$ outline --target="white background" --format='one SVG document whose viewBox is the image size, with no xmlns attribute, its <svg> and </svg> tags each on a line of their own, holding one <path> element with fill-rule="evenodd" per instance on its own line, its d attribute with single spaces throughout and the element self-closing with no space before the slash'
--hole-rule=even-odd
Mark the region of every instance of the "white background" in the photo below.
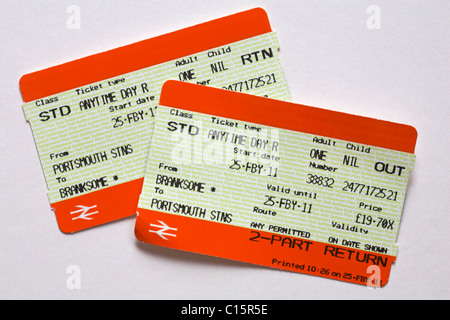
<svg viewBox="0 0 450 320">
<path fill-rule="evenodd" d="M 450 202 L 449 144 L 450 88 L 450 1 L 386 1 L 382 0 L 362 1 L 289 0 L 247 1 L 166 0 L 162 1 L 81 1 L 36 1 L 0 0 L 0 298 L 5 299 L 444 299 L 450 298 L 449 256 Z M 29 124 L 25 122 L 18 82 L 23 74 L 149 38 L 257 6 L 265 8 L 281 43 L 281 58 L 294 102 L 413 125 L 419 132 L 416 166 L 411 176 L 398 239 L 399 253 L 386 288 L 375 290 L 353 284 L 141 244 L 134 237 L 134 217 L 72 235 L 60 233 L 48 202 L 45 182 Z M 81 10 L 81 29 L 67 29 L 68 5 L 77 5 Z M 67 287 L 68 267 L 79 266 L 81 288 L 72 290 Z M 367 10 L 373 4 L 381 11 L 380 28 L 372 30 L 366 25 L 373 12 Z"/>
</svg>

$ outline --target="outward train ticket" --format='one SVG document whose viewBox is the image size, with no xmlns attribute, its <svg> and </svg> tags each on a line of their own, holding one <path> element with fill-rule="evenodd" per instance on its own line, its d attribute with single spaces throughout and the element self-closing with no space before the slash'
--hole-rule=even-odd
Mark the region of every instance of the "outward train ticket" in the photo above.
<svg viewBox="0 0 450 320">
<path fill-rule="evenodd" d="M 255 96 L 175 81 L 169 81 L 163 86 L 143 189 L 139 201 L 135 232 L 137 238 L 147 243 L 252 263 L 355 283 L 382 286 L 388 282 L 391 266 L 397 255 L 397 238 L 409 176 L 415 161 L 416 130 L 410 126 L 352 115 Z"/>
<path fill-rule="evenodd" d="M 61 230 L 67 233 L 78 231 L 136 214 L 137 203 L 142 186 L 161 86 L 168 78 L 285 100 L 290 98 L 279 56 L 279 44 L 277 36 L 271 29 L 267 15 L 263 9 L 256 8 L 158 37 L 26 75 L 20 81 L 26 119 L 30 122 L 48 187 L 48 196 Z"/>
</svg>

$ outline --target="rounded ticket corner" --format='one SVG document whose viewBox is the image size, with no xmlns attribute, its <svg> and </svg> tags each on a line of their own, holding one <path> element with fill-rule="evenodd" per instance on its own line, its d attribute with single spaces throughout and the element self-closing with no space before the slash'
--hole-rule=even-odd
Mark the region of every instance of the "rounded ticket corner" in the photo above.
<svg viewBox="0 0 450 320">
<path fill-rule="evenodd" d="M 22 87 L 24 82 L 26 79 L 27 75 L 25 74 L 26 75 L 22 75 L 19 80 L 19 87 Z"/>
<path fill-rule="evenodd" d="M 71 235 L 77 232 L 67 227 L 67 225 L 60 220 L 57 215 L 56 208 L 55 208 L 52 203 L 50 206 L 51 212 L 52 210 L 54 215 L 59 231 L 65 235 Z"/>
<path fill-rule="evenodd" d="M 59 231 L 65 235 L 72 235 L 76 233 L 77 233 L 78 230 L 74 229 L 73 226 L 71 226 L 60 219 L 58 217 L 56 214 L 56 210 L 53 206 L 52 208 L 53 212 L 54 212 Z"/>
<path fill-rule="evenodd" d="M 37 100 L 46 96 L 46 94 L 39 94 L 37 91 L 40 89 L 36 89 L 34 83 L 34 78 L 40 74 L 41 73 L 46 72 L 51 69 L 50 68 L 46 68 L 39 71 L 35 71 L 22 75 L 19 80 L 19 87 L 24 103 L 28 103 Z"/>
<path fill-rule="evenodd" d="M 19 87 L 21 92 L 22 98 L 25 103 L 30 102 L 30 101 L 27 96 L 25 90 L 23 90 L 27 85 L 27 81 L 29 77 L 29 74 L 24 74 L 26 75 L 22 75 L 19 80 Z"/>
<path fill-rule="evenodd" d="M 386 277 L 385 282 L 381 283 L 378 287 L 379 288 L 383 288 L 387 286 L 390 280 L 390 273 L 387 278 Z M 368 285 L 369 287 L 371 286 L 369 285 Z"/>
<path fill-rule="evenodd" d="M 66 235 L 73 235 L 76 231 L 73 230 L 68 228 L 65 225 L 58 222 L 58 227 L 61 232 L 62 233 Z"/>
<path fill-rule="evenodd" d="M 134 234 L 137 241 L 144 243 L 145 242 L 143 237 L 142 235 L 136 226 L 135 226 L 134 230 Z"/>
<path fill-rule="evenodd" d="M 73 235 L 80 231 L 80 230 L 77 229 L 73 227 L 73 225 L 66 223 L 66 222 L 59 218 L 54 207 L 52 207 L 53 212 L 54 212 L 58 228 L 62 234 L 63 233 L 65 235 Z"/>
<path fill-rule="evenodd" d="M 412 140 L 414 140 L 414 145 L 417 140 L 419 135 L 418 131 L 414 126 L 410 125 L 405 125 L 406 127 L 410 132 L 409 134 L 410 134 Z"/>
<path fill-rule="evenodd" d="M 252 9 L 250 9 L 257 13 L 261 15 L 261 18 L 267 19 L 269 18 L 268 15 L 267 11 L 264 8 L 260 7 L 256 7 Z"/>
<path fill-rule="evenodd" d="M 405 138 L 403 146 L 404 151 L 411 154 L 415 154 L 416 145 L 419 134 L 417 129 L 414 126 L 406 124 L 402 124 L 403 130 L 403 134 Z"/>
<path fill-rule="evenodd" d="M 379 283 L 375 280 L 370 279 L 370 274 L 367 281 L 366 286 L 370 288 L 375 288 L 379 289 L 384 288 L 389 284 L 390 280 L 391 273 L 392 267 L 392 263 L 391 265 L 387 271 L 387 275 L 384 276 L 382 281 Z M 375 273 L 371 274 L 374 275 L 375 275 Z M 375 279 L 377 278 L 375 277 L 374 277 Z M 372 283 L 369 282 L 372 281 Z M 393 263 L 395 262 L 394 260 Z"/>
<path fill-rule="evenodd" d="M 161 91 L 162 92 L 166 90 L 171 90 L 172 88 L 176 88 L 177 84 L 181 81 L 170 79 L 166 81 L 163 84 Z"/>
</svg>

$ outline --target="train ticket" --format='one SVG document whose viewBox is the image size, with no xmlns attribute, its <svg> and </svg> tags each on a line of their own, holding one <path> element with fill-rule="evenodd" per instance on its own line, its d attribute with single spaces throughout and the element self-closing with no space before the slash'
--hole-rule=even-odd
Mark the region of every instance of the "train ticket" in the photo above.
<svg viewBox="0 0 450 320">
<path fill-rule="evenodd" d="M 352 115 L 297 104 L 175 81 L 167 81 L 163 88 L 142 193 L 139 200 L 135 234 L 139 240 L 152 244 L 247 262 L 365 285 L 383 286 L 388 282 L 391 266 L 397 255 L 397 238 L 409 176 L 415 161 L 414 150 L 418 132 L 411 126 Z"/>
<path fill-rule="evenodd" d="M 26 75 L 19 81 L 25 103 L 23 107 L 26 118 L 30 123 L 48 187 L 48 196 L 61 230 L 67 234 L 137 214 L 137 204 L 142 185 L 161 87 L 168 78 L 285 100 L 290 98 L 279 56 L 279 44 L 277 36 L 272 30 L 266 12 L 262 9 L 256 8 L 127 46 Z"/>
</svg>

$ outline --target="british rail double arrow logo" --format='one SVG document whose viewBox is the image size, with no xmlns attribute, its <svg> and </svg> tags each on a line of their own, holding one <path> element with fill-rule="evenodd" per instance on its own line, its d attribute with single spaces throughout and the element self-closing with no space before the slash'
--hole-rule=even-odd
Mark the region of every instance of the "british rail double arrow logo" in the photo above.
<svg viewBox="0 0 450 320">
<path fill-rule="evenodd" d="M 162 239 L 167 240 L 166 236 L 176 237 L 176 235 L 177 234 L 165 232 L 168 231 L 177 231 L 177 228 L 172 228 L 162 221 L 158 220 L 158 221 L 160 224 L 161 225 L 150 224 L 150 227 L 154 227 L 159 229 L 157 230 L 149 230 L 150 233 L 155 233 L 159 235 Z"/>
<path fill-rule="evenodd" d="M 92 220 L 93 218 L 89 216 L 100 213 L 97 211 L 88 212 L 91 210 L 95 210 L 97 209 L 97 205 L 96 205 L 89 207 L 81 205 L 79 205 L 75 207 L 79 209 L 79 210 L 74 211 L 70 212 L 71 215 L 74 214 L 80 213 L 80 215 L 72 218 L 72 220 L 82 219 L 87 220 Z"/>
</svg>

